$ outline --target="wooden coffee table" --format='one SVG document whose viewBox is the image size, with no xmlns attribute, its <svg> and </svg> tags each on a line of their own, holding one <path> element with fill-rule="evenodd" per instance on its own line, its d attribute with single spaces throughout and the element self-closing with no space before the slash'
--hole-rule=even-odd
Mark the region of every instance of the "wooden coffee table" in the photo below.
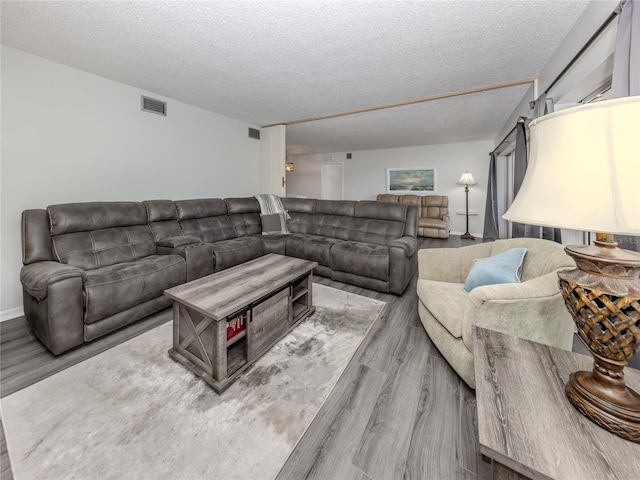
<svg viewBox="0 0 640 480">
<path fill-rule="evenodd" d="M 315 311 L 312 302 L 312 270 L 319 264 L 306 260 L 274 254 L 269 254 L 237 266 L 167 290 L 164 294 L 173 300 L 174 331 L 173 348 L 169 350 L 169 355 L 207 382 L 218 393 L 224 391 L 254 362 L 305 318 Z M 244 322 L 244 329 L 228 339 L 228 323 L 234 326 Z"/>
</svg>

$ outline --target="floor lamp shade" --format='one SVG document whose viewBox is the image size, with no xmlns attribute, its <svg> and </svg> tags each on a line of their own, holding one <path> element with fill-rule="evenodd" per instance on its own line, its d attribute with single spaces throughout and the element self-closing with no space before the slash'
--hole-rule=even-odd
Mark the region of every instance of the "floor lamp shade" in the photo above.
<svg viewBox="0 0 640 480">
<path fill-rule="evenodd" d="M 463 173 L 460 179 L 457 183 L 461 185 L 472 186 L 472 185 L 476 185 L 477 183 L 470 172 L 466 171 L 467 172 Z"/>
<path fill-rule="evenodd" d="M 599 102 L 546 115 L 532 121 L 530 125 L 530 156 L 526 174 L 517 196 L 503 218 L 513 222 L 569 229 L 617 234 L 640 235 L 640 95 Z"/>
<path fill-rule="evenodd" d="M 570 403 L 587 418 L 613 434 L 640 444 L 640 394 L 626 386 L 623 371 L 628 361 L 640 348 L 640 254 L 618 248 L 613 234 L 640 235 L 640 95 L 599 102 L 569 109 L 538 118 L 531 123 L 531 154 L 524 180 L 516 198 L 504 218 L 514 222 L 596 232 L 596 240 L 592 246 L 567 246 L 564 251 L 576 261 L 577 269 L 558 271 L 560 287 L 565 304 L 577 327 L 577 334 L 589 349 L 594 358 L 593 371 L 572 372 L 565 386 L 566 395 Z"/>
</svg>

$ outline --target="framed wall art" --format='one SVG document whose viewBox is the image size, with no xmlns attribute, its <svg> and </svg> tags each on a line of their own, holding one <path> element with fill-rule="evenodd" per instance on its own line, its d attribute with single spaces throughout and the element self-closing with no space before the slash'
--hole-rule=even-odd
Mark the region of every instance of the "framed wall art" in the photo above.
<svg viewBox="0 0 640 480">
<path fill-rule="evenodd" d="M 413 167 L 415 168 L 387 168 L 387 192 L 395 194 L 419 194 L 432 193 L 436 192 L 436 172 L 435 168 Z"/>
</svg>

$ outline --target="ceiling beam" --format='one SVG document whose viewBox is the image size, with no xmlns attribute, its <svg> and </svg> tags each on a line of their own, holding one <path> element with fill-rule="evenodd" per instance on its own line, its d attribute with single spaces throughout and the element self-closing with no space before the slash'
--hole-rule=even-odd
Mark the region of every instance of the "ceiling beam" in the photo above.
<svg viewBox="0 0 640 480">
<path fill-rule="evenodd" d="M 312 117 L 286 122 L 280 122 L 277 124 L 267 125 L 261 128 L 270 127 L 276 125 L 290 125 L 346 116 L 356 114 L 409 105 L 458 96 L 498 89 L 511 87 L 524 84 L 532 83 L 536 78 L 526 78 L 523 79 L 485 86 L 445 93 L 422 98 L 398 102 L 352 110 L 328 115 Z"/>
</svg>

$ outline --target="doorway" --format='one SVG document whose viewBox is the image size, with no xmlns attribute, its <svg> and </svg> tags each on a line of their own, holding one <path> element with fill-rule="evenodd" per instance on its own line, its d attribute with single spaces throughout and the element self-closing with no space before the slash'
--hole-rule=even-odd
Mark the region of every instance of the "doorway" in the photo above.
<svg viewBox="0 0 640 480">
<path fill-rule="evenodd" d="M 323 163 L 321 171 L 321 199 L 332 200 L 342 200 L 344 195 L 344 163 Z"/>
</svg>

